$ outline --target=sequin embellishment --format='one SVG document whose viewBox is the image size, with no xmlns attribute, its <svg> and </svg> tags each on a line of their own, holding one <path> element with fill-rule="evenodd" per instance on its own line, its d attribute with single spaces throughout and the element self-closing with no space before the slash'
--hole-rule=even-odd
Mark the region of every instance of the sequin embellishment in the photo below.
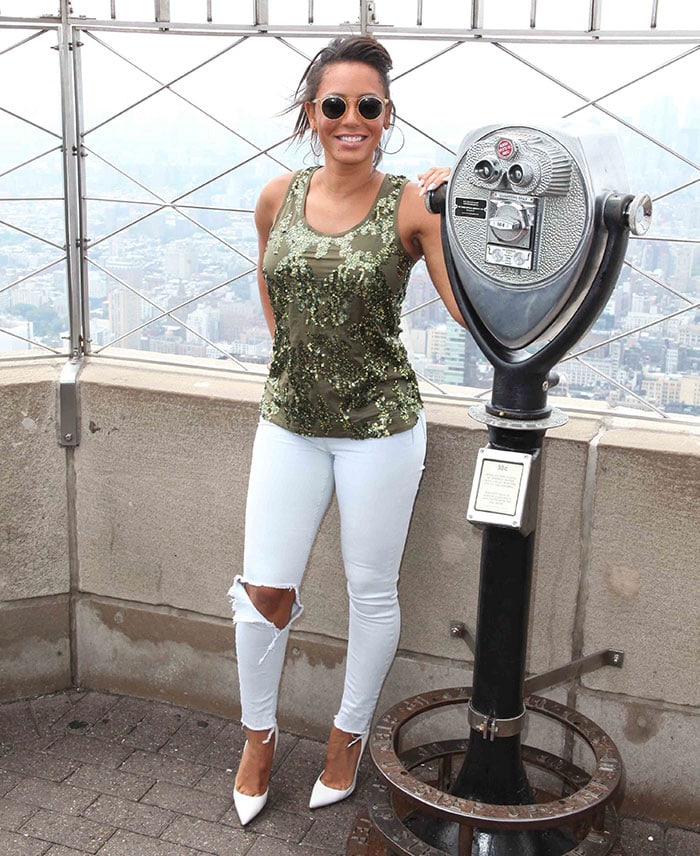
<svg viewBox="0 0 700 856">
<path fill-rule="evenodd" d="M 271 367 L 261 403 L 262 417 L 303 436 L 325 436 L 361 439 L 386 436 L 413 427 L 422 407 L 416 379 L 400 337 L 400 312 L 414 260 L 405 252 L 396 229 L 396 214 L 405 177 L 385 175 L 376 200 L 367 217 L 353 229 L 338 235 L 321 234 L 308 226 L 303 215 L 308 186 L 316 167 L 300 171 L 293 178 L 270 234 L 263 260 L 263 270 L 275 318 L 275 337 Z"/>
</svg>

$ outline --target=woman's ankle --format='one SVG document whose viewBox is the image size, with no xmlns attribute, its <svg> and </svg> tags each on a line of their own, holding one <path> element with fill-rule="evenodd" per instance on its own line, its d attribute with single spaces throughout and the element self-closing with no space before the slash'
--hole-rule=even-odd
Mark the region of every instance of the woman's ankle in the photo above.
<svg viewBox="0 0 700 856">
<path fill-rule="evenodd" d="M 344 790 L 352 785 L 359 762 L 359 757 L 362 751 L 362 734 L 342 731 L 334 725 L 331 730 L 327 749 L 326 764 L 321 777 L 322 783 L 329 787 Z"/>
<path fill-rule="evenodd" d="M 235 787 L 241 793 L 251 796 L 261 795 L 267 790 L 273 762 L 275 749 L 275 730 L 255 731 L 246 728 L 246 740 L 241 757 L 235 780 Z"/>
</svg>

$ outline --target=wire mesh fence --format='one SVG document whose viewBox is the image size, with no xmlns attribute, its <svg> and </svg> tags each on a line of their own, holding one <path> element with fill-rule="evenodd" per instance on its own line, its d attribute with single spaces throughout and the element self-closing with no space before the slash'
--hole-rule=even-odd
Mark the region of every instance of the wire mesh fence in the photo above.
<svg viewBox="0 0 700 856">
<path fill-rule="evenodd" d="M 399 118 L 381 168 L 413 178 L 428 165 L 451 163 L 465 132 L 493 120 L 547 125 L 576 120 L 615 132 L 625 153 L 632 192 L 650 192 L 656 205 L 651 233 L 631 242 L 623 273 L 608 307 L 585 339 L 560 365 L 560 393 L 666 415 L 677 413 L 700 414 L 700 169 L 699 98 L 692 89 L 700 60 L 698 22 L 675 15 L 673 3 L 475 3 L 463 4 L 374 2 L 222 3 L 218 2 L 77 1 L 61 4 L 61 14 L 40 18 L 47 3 L 0 4 L 0 71 L 18 84 L 0 92 L 0 358 L 78 353 L 212 360 L 234 371 L 265 371 L 270 343 L 257 295 L 253 211 L 259 189 L 272 175 L 313 163 L 311 151 L 288 144 L 294 117 L 283 113 L 308 60 L 334 33 L 367 31 L 386 41 L 394 59 L 392 94 Z M 490 368 L 465 332 L 447 317 L 422 266 L 414 269 L 405 307 L 402 336 L 426 389 L 441 395 L 473 395 L 490 387 Z"/>
</svg>

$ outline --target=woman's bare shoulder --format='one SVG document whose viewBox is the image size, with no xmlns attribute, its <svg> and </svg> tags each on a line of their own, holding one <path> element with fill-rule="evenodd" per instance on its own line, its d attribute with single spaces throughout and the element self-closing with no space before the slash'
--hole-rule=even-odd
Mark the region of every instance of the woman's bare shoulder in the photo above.
<svg viewBox="0 0 700 856">
<path fill-rule="evenodd" d="M 294 172 L 287 172 L 279 175 L 270 180 L 262 189 L 258 198 L 255 211 L 258 222 L 263 222 L 272 223 L 277 212 L 281 206 L 288 188 L 295 174 Z"/>
<path fill-rule="evenodd" d="M 288 172 L 279 175 L 270 180 L 263 188 L 259 197 L 268 201 L 273 200 L 277 200 L 281 203 L 293 178 L 297 174 L 294 172 Z"/>
</svg>

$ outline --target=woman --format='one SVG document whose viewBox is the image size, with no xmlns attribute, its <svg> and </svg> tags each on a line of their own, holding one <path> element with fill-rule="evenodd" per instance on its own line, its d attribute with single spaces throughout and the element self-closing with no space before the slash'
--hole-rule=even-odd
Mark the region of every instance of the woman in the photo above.
<svg viewBox="0 0 700 856">
<path fill-rule="evenodd" d="M 310 808 L 340 801 L 352 793 L 375 705 L 398 643 L 400 619 L 397 591 L 398 572 L 425 455 L 425 424 L 416 380 L 399 337 L 400 309 L 411 268 L 423 256 L 433 282 L 454 319 L 463 323 L 451 292 L 442 255 L 438 218 L 427 213 L 422 194 L 445 179 L 447 170 L 433 169 L 421 176 L 421 185 L 378 172 L 383 132 L 390 128 L 394 112 L 388 89 L 391 60 L 385 48 L 368 36 L 337 38 L 314 58 L 302 78 L 293 108 L 300 108 L 294 137 L 311 136 L 312 150 L 324 149 L 324 166 L 281 175 L 264 187 L 254 212 L 259 238 L 258 279 L 264 313 L 275 343 L 254 447 L 247 503 L 244 568 L 232 587 L 243 724 L 248 734 L 235 781 L 234 802 L 243 826 L 265 806 L 277 737 L 276 716 L 277 694 L 290 626 L 302 611 L 298 591 L 315 534 L 335 490 L 340 511 L 342 552 L 350 604 L 348 653 L 343 697 L 330 733 L 325 766 L 313 789 Z"/>
</svg>

